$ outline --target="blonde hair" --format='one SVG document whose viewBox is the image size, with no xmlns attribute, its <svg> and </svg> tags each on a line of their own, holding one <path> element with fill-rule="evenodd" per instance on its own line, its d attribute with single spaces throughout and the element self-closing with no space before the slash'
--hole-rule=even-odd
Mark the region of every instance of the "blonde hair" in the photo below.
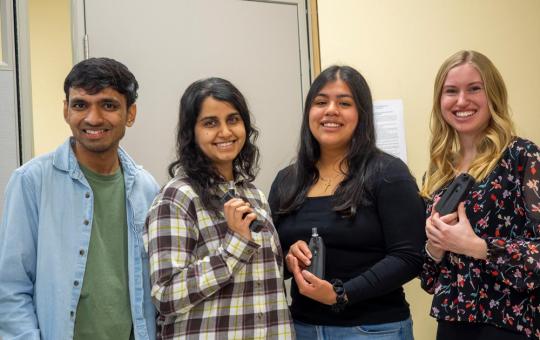
<svg viewBox="0 0 540 340">
<path fill-rule="evenodd" d="M 513 123 L 509 112 L 506 87 L 500 73 L 490 60 L 484 55 L 476 51 L 469 50 L 458 52 L 448 58 L 441 66 L 435 79 L 433 105 L 430 120 L 431 137 L 430 144 L 430 162 L 422 186 L 421 195 L 428 198 L 436 191 L 451 180 L 458 172 L 456 165 L 460 158 L 459 151 L 460 147 L 457 133 L 443 118 L 441 110 L 441 94 L 448 72 L 455 67 L 468 63 L 475 67 L 480 74 L 483 81 L 491 117 L 487 127 L 484 131 L 484 136 L 477 142 L 477 153 L 468 172 L 478 181 L 484 179 L 498 163 L 504 151 L 515 135 Z"/>
</svg>

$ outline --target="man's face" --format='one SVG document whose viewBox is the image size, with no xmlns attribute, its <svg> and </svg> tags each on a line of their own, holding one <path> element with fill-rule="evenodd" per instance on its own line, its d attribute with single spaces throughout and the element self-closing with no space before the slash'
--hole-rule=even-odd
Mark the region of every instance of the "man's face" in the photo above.
<svg viewBox="0 0 540 340">
<path fill-rule="evenodd" d="M 78 88 L 69 88 L 69 94 L 68 101 L 64 101 L 64 116 L 65 120 L 71 128 L 73 136 L 76 142 L 75 149 L 78 158 L 100 158 L 109 153 L 116 153 L 120 141 L 124 135 L 126 126 L 130 127 L 134 122 L 136 114 L 136 104 L 132 104 L 128 109 L 125 96 L 112 88 L 108 87 L 95 94 L 88 94 L 84 89 Z"/>
</svg>

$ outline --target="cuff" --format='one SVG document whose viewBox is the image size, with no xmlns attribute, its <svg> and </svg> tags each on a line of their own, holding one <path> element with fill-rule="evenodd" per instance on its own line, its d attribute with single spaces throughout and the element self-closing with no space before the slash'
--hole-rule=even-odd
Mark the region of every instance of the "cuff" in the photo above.
<svg viewBox="0 0 540 340">
<path fill-rule="evenodd" d="M 255 252 L 259 248 L 258 244 L 252 241 L 248 240 L 236 233 L 228 229 L 223 241 L 222 246 L 225 252 L 232 257 L 241 262 L 249 263 Z"/>
<path fill-rule="evenodd" d="M 429 253 L 428 252 L 427 247 L 427 243 L 426 241 L 426 245 L 422 248 L 421 253 L 424 260 L 423 268 L 424 266 L 424 269 L 426 265 L 430 266 L 434 268 L 439 268 L 440 264 L 444 258 L 444 256 L 442 257 L 440 261 L 436 261 L 434 257 Z"/>
</svg>

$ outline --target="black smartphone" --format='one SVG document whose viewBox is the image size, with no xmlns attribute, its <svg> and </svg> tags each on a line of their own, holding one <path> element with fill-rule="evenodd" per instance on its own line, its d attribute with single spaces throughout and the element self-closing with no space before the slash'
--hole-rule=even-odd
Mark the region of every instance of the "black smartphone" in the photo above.
<svg viewBox="0 0 540 340">
<path fill-rule="evenodd" d="M 473 177 L 466 173 L 462 173 L 455 178 L 435 206 L 435 210 L 442 216 L 455 212 L 460 202 L 464 201 L 470 190 L 475 182 Z"/>
<path fill-rule="evenodd" d="M 251 222 L 249 227 L 251 231 L 256 232 L 260 232 L 264 225 L 261 221 L 260 223 L 258 216 L 257 215 L 257 219 Z M 223 196 L 221 199 L 222 204 L 224 204 L 231 199 L 237 197 L 234 188 L 230 188 Z M 243 217 L 241 218 L 245 218 L 248 213 L 245 213 Z"/>
</svg>

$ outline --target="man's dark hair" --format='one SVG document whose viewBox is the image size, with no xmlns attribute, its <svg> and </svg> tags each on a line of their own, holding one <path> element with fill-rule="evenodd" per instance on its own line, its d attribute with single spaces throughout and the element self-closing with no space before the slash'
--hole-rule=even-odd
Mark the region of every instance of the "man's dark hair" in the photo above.
<svg viewBox="0 0 540 340">
<path fill-rule="evenodd" d="M 103 58 L 90 58 L 80 62 L 75 65 L 67 76 L 64 83 L 64 90 L 67 102 L 69 99 L 69 88 L 81 88 L 89 94 L 95 94 L 106 88 L 110 87 L 125 96 L 127 105 L 129 107 L 134 104 L 137 98 L 138 83 L 134 76 L 125 65 L 113 59 L 101 57 Z"/>
</svg>

